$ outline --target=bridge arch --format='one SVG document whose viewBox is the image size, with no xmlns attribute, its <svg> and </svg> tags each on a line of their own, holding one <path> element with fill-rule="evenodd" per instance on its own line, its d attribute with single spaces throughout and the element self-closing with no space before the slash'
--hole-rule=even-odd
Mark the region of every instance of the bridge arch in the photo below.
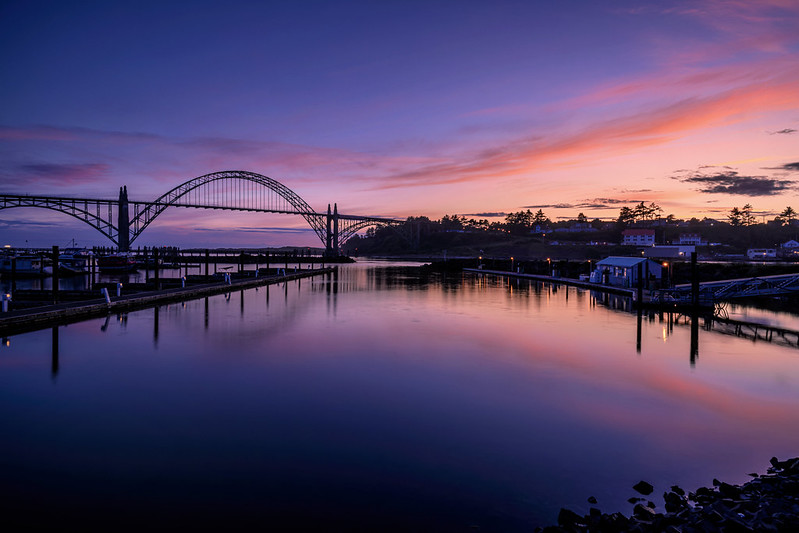
<svg viewBox="0 0 799 533">
<path fill-rule="evenodd" d="M 86 223 L 101 233 L 118 246 L 118 229 L 109 221 L 113 219 L 113 202 L 108 202 L 103 205 L 92 202 L 96 212 L 91 211 L 89 202 L 79 199 L 19 196 L 3 198 L 0 204 L 0 210 L 5 209 L 31 207 L 47 209 L 68 215 Z M 108 212 L 107 216 L 102 216 L 101 207 L 105 207 Z"/>
<path fill-rule="evenodd" d="M 41 207 L 64 213 L 84 222 L 102 233 L 123 251 L 129 250 L 130 245 L 156 217 L 169 207 L 181 207 L 279 213 L 302 215 L 325 247 L 327 254 L 338 255 L 339 245 L 347 240 L 359 230 L 367 226 L 394 225 L 402 221 L 384 218 L 349 215 L 340 215 L 335 207 L 332 212 L 328 203 L 327 213 L 316 213 L 306 201 L 293 191 L 276 180 L 253 172 L 230 170 L 208 174 L 191 179 L 175 187 L 151 202 L 128 200 L 127 187 L 120 187 L 119 200 L 0 194 L 0 209 L 18 207 Z"/>
<path fill-rule="evenodd" d="M 167 208 L 171 206 L 186 207 L 199 207 L 251 211 L 264 211 L 302 215 L 320 239 L 325 243 L 326 235 L 326 227 L 323 215 L 316 213 L 304 199 L 287 187 L 274 179 L 250 171 L 221 171 L 197 177 L 180 184 L 162 195 L 153 202 L 149 203 L 141 210 L 134 204 L 136 211 L 130 221 L 133 227 L 130 242 L 134 241 L 150 223 Z M 234 187 L 215 189 L 213 185 L 223 181 L 234 182 L 236 181 L 263 187 L 262 191 L 268 191 L 268 195 L 258 194 L 259 190 L 250 188 L 247 192 L 254 196 L 242 201 Z"/>
</svg>

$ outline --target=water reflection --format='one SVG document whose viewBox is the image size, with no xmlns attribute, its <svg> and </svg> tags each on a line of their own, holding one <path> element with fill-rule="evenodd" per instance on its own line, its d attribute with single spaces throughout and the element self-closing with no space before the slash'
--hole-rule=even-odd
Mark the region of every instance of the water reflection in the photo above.
<svg viewBox="0 0 799 533">
<path fill-rule="evenodd" d="M 51 369 L 51 375 L 54 381 L 57 376 L 59 368 L 59 355 L 58 326 L 54 326 L 52 329 Z"/>
<path fill-rule="evenodd" d="M 158 524 L 189 524 L 227 530 L 248 523 L 263 529 L 340 530 L 463 531 L 472 526 L 498 531 L 524 531 L 555 522 L 561 505 L 587 513 L 586 497 L 597 496 L 603 509 L 629 511 L 630 485 L 645 478 L 660 491 L 675 483 L 688 488 L 709 484 L 713 477 L 736 483 L 773 455 L 784 457 L 799 446 L 794 424 L 799 412 L 796 348 L 731 337 L 699 325 L 702 317 L 636 311 L 625 300 L 570 287 L 469 275 L 444 276 L 376 265 L 352 265 L 329 275 L 118 315 L 17 336 L 0 351 L 0 413 L 5 437 L 0 443 L 5 488 L 0 495 L 17 516 L 42 516 L 33 512 L 43 499 L 53 503 L 53 514 L 79 526 L 103 519 L 112 526 L 157 518 Z M 56 453 L 40 453 L 57 442 Z"/>
</svg>

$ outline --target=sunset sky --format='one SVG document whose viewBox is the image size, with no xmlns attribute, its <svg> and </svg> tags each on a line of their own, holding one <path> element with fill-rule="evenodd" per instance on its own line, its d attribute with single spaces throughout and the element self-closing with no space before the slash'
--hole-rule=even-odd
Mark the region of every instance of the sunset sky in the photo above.
<svg viewBox="0 0 799 533">
<path fill-rule="evenodd" d="M 114 198 L 123 184 L 133 200 L 149 201 L 188 179 L 220 170 L 247 170 L 268 176 L 291 188 L 319 212 L 335 201 L 341 213 L 393 217 L 459 215 L 482 218 L 530 208 L 557 217 L 616 217 L 621 206 L 655 202 L 669 215 L 725 218 L 731 208 L 749 203 L 760 217 L 772 218 L 787 206 L 799 209 L 799 0 L 683 1 L 374 1 L 370 2 L 112 1 L 3 1 L 0 6 L 0 192 Z M 301 217 L 172 209 L 157 219 L 133 245 L 174 244 L 185 246 L 264 246 L 321 244 Z M 28 208 L 0 210 L 0 245 L 108 244 L 102 234 L 63 214 Z"/>
</svg>

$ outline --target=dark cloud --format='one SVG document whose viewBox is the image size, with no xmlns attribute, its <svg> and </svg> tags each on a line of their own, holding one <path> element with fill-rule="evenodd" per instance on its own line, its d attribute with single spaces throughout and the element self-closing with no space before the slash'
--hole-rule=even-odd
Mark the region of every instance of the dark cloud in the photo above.
<svg viewBox="0 0 799 533">
<path fill-rule="evenodd" d="M 253 227 L 238 227 L 236 228 L 195 228 L 194 231 L 214 233 L 230 233 L 231 231 L 245 233 L 273 233 L 296 234 L 304 234 L 315 231 L 311 228 L 273 227 L 251 228 Z"/>
<path fill-rule="evenodd" d="M 6 171 L 5 173 L 10 178 L 28 183 L 33 183 L 47 185 L 70 185 L 91 183 L 101 181 L 108 176 L 108 165 L 96 163 L 76 164 L 30 163 L 18 165 L 13 173 Z"/>
<path fill-rule="evenodd" d="M 799 162 L 794 162 L 792 163 L 788 163 L 781 166 L 780 169 L 790 171 L 799 171 Z"/>
<path fill-rule="evenodd" d="M 603 204 L 607 206 L 613 205 L 613 206 L 621 204 L 640 203 L 641 200 L 618 199 L 614 198 L 595 198 L 587 201 L 588 202 Z M 629 191 L 632 192 L 645 192 L 643 191 Z"/>
<path fill-rule="evenodd" d="M 522 206 L 522 208 L 527 209 L 569 209 L 577 207 L 573 204 L 563 203 L 557 204 L 543 204 Z"/>
<path fill-rule="evenodd" d="M 787 128 L 777 131 L 769 133 L 773 135 L 776 134 L 792 134 L 797 132 L 798 130 L 790 128 Z"/>
<path fill-rule="evenodd" d="M 734 171 L 725 171 L 706 175 L 696 173 L 688 176 L 675 178 L 683 182 L 699 185 L 699 191 L 714 194 L 732 194 L 752 197 L 777 195 L 784 191 L 794 188 L 795 181 L 759 176 L 743 176 Z"/>
<path fill-rule="evenodd" d="M 635 204 L 640 203 L 640 200 L 636 200 L 609 198 L 595 198 L 593 199 L 588 199 L 578 203 L 569 203 L 547 204 L 524 206 L 524 208 L 533 209 L 543 209 L 547 208 L 552 209 L 617 209 L 620 204 Z"/>
<path fill-rule="evenodd" d="M 461 215 L 467 217 L 490 218 L 501 217 L 505 217 L 507 213 L 503 212 L 485 212 L 481 213 L 474 213 Z"/>
<path fill-rule="evenodd" d="M 34 228 L 57 228 L 62 226 L 59 223 L 49 222 L 41 222 L 26 220 L 4 220 L 0 219 L 0 229 L 17 230 L 28 230 Z"/>
</svg>

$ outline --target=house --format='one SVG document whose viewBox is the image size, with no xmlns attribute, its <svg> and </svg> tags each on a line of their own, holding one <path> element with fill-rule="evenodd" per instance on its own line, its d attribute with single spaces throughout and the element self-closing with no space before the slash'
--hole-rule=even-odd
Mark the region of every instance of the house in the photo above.
<svg viewBox="0 0 799 533">
<path fill-rule="evenodd" d="M 663 266 L 658 262 L 642 257 L 623 257 L 611 256 L 596 263 L 596 267 L 589 278 L 591 282 L 627 288 L 636 288 L 638 283 L 638 269 L 641 265 L 643 278 L 646 287 L 651 282 L 658 281 L 662 278 Z"/>
<path fill-rule="evenodd" d="M 690 245 L 697 246 L 706 245 L 708 241 L 703 241 L 699 233 L 681 233 L 677 240 L 674 244 L 683 246 Z"/>
<path fill-rule="evenodd" d="M 655 244 L 655 230 L 649 229 L 627 229 L 622 232 L 623 238 L 622 245 L 651 246 Z"/>
<path fill-rule="evenodd" d="M 789 240 L 781 245 L 778 251 L 778 255 L 782 258 L 788 260 L 799 260 L 799 243 L 795 240 Z"/>
<path fill-rule="evenodd" d="M 598 231 L 590 223 L 586 222 L 578 222 L 568 227 L 563 227 L 557 228 L 552 231 L 557 232 L 568 232 L 572 233 L 581 232 L 594 232 Z"/>
<path fill-rule="evenodd" d="M 762 248 L 758 249 L 748 249 L 746 254 L 749 260 L 763 260 L 776 259 L 777 255 L 777 250 L 772 248 Z"/>
</svg>

